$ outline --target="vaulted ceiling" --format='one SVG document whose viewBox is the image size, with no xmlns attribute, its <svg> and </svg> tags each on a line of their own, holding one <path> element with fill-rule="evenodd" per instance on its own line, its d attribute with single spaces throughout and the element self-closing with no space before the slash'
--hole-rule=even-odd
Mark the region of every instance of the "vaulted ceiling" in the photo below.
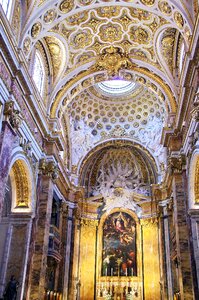
<svg viewBox="0 0 199 300">
<path fill-rule="evenodd" d="M 117 144 L 125 141 L 130 142 L 143 151 L 156 166 L 157 175 L 163 176 L 166 165 L 166 158 L 165 151 L 161 143 L 161 136 L 163 127 L 172 126 L 178 105 L 179 84 L 184 50 L 189 46 L 193 27 L 192 8 L 190 1 L 162 0 L 129 0 L 124 1 L 116 0 L 78 0 L 50 1 L 40 0 L 33 2 L 28 1 L 29 13 L 21 37 L 21 46 L 27 59 L 31 58 L 34 47 L 41 43 L 47 54 L 48 59 L 51 63 L 51 70 L 52 84 L 47 103 L 47 112 L 50 119 L 59 119 L 60 129 L 64 137 L 67 149 L 67 166 L 75 182 L 75 177 L 82 168 L 82 164 L 86 157 L 95 151 L 99 151 L 98 147 L 112 141 Z M 111 88 L 110 81 L 116 81 L 118 85 Z M 120 86 L 118 80 L 125 80 L 124 87 Z"/>
</svg>

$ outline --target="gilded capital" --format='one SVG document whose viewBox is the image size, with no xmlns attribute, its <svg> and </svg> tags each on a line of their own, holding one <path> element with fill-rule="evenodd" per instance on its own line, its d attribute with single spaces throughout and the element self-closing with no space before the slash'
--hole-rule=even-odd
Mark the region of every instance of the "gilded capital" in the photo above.
<svg viewBox="0 0 199 300">
<path fill-rule="evenodd" d="M 182 154 L 178 156 L 174 156 L 172 157 L 171 155 L 168 159 L 168 168 L 172 174 L 175 173 L 181 173 L 183 169 L 183 166 L 187 165 L 186 164 L 186 159 L 185 155 Z"/>
<path fill-rule="evenodd" d="M 81 225 L 85 227 L 87 226 L 90 227 L 97 227 L 98 225 L 98 220 L 95 219 L 83 218 L 81 220 Z"/>
<path fill-rule="evenodd" d="M 56 179 L 58 178 L 59 169 L 57 165 L 54 161 L 48 161 L 45 159 L 41 159 L 39 163 L 39 170 L 40 174 L 46 175 L 50 177 L 55 180 Z"/>
</svg>

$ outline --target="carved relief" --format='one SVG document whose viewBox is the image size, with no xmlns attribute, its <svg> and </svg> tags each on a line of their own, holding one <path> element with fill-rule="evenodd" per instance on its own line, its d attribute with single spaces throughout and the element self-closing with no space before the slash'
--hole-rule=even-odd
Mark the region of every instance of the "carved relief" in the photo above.
<svg viewBox="0 0 199 300">
<path fill-rule="evenodd" d="M 99 35 L 102 41 L 109 42 L 117 41 L 121 39 L 122 35 L 122 31 L 119 25 L 115 24 L 109 24 L 111 23 L 104 25 L 100 27 L 100 30 Z"/>
<path fill-rule="evenodd" d="M 43 18 L 44 22 L 48 24 L 53 22 L 56 16 L 57 15 L 55 10 L 51 9 L 49 10 L 45 13 Z"/>
<path fill-rule="evenodd" d="M 132 68 L 134 65 L 128 57 L 127 54 L 122 53 L 120 49 L 111 46 L 110 48 L 106 48 L 103 52 L 97 59 L 97 61 L 95 65 L 95 69 L 98 70 L 107 70 L 109 76 L 114 76 L 118 75 L 118 74 L 121 69 L 125 69 Z"/>
<path fill-rule="evenodd" d="M 8 101 L 10 102 L 6 102 L 5 105 L 4 110 L 4 114 L 8 119 L 12 127 L 17 129 L 20 127 L 22 120 L 22 116 L 21 118 L 20 111 L 15 109 L 14 108 L 14 102 L 12 101 Z"/>
<path fill-rule="evenodd" d="M 180 29 L 184 26 L 184 21 L 182 16 L 179 12 L 175 12 L 174 15 L 174 19 L 177 25 Z"/>
<path fill-rule="evenodd" d="M 63 1 L 62 1 L 59 7 L 61 12 L 66 13 L 72 10 L 72 9 L 74 5 L 74 0 L 65 0 Z"/>
<path fill-rule="evenodd" d="M 31 36 L 34 38 L 36 38 L 39 34 L 41 31 L 42 27 L 41 23 L 38 22 L 36 23 L 32 26 L 31 32 Z"/>
<path fill-rule="evenodd" d="M 155 2 L 155 0 L 140 0 L 141 2 L 142 3 L 147 6 L 153 6 Z"/>
<path fill-rule="evenodd" d="M 23 43 L 23 50 L 26 56 L 27 55 L 28 55 L 30 51 L 31 42 L 30 38 L 27 37 L 27 39 L 26 37 Z"/>
<path fill-rule="evenodd" d="M 172 11 L 172 9 L 170 5 L 169 5 L 167 1 L 161 1 L 159 4 L 160 11 L 167 15 L 170 15 Z"/>
<path fill-rule="evenodd" d="M 150 41 L 149 40 L 150 37 L 148 33 L 144 28 L 140 27 L 135 27 L 135 26 L 131 28 L 131 30 L 130 37 L 133 42 L 141 44 L 146 44 Z"/>
</svg>

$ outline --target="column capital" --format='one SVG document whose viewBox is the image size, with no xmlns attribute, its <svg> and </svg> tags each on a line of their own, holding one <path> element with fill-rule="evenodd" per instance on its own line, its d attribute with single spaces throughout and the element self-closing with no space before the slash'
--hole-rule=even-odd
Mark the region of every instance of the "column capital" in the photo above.
<svg viewBox="0 0 199 300">
<path fill-rule="evenodd" d="M 170 155 L 168 158 L 168 168 L 171 175 L 178 173 L 176 174 L 178 174 L 182 172 L 186 164 L 186 156 L 183 154 L 179 154 L 175 155 Z"/>
<path fill-rule="evenodd" d="M 88 227 L 86 226 L 91 227 L 97 227 L 99 222 L 97 219 L 83 218 L 81 218 L 81 222 L 80 222 L 83 227 Z"/>
<path fill-rule="evenodd" d="M 54 180 L 58 178 L 59 173 L 59 169 L 57 164 L 53 160 L 49 160 L 49 161 L 44 158 L 42 158 L 41 160 L 40 158 L 39 165 L 39 173 L 43 175 L 46 175 Z"/>
</svg>

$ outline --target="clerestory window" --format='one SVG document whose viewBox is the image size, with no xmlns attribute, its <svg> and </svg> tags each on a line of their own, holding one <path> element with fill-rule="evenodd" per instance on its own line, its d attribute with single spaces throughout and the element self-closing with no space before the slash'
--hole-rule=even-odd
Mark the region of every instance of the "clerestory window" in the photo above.
<svg viewBox="0 0 199 300">
<path fill-rule="evenodd" d="M 45 72 L 44 65 L 41 54 L 40 53 L 38 50 L 36 50 L 34 63 L 33 70 L 33 79 L 40 94 L 42 97 L 44 88 Z"/>
<path fill-rule="evenodd" d="M 14 1 L 10 0 L 0 0 L 0 3 L 8 19 L 9 19 L 11 14 L 12 2 Z"/>
</svg>

